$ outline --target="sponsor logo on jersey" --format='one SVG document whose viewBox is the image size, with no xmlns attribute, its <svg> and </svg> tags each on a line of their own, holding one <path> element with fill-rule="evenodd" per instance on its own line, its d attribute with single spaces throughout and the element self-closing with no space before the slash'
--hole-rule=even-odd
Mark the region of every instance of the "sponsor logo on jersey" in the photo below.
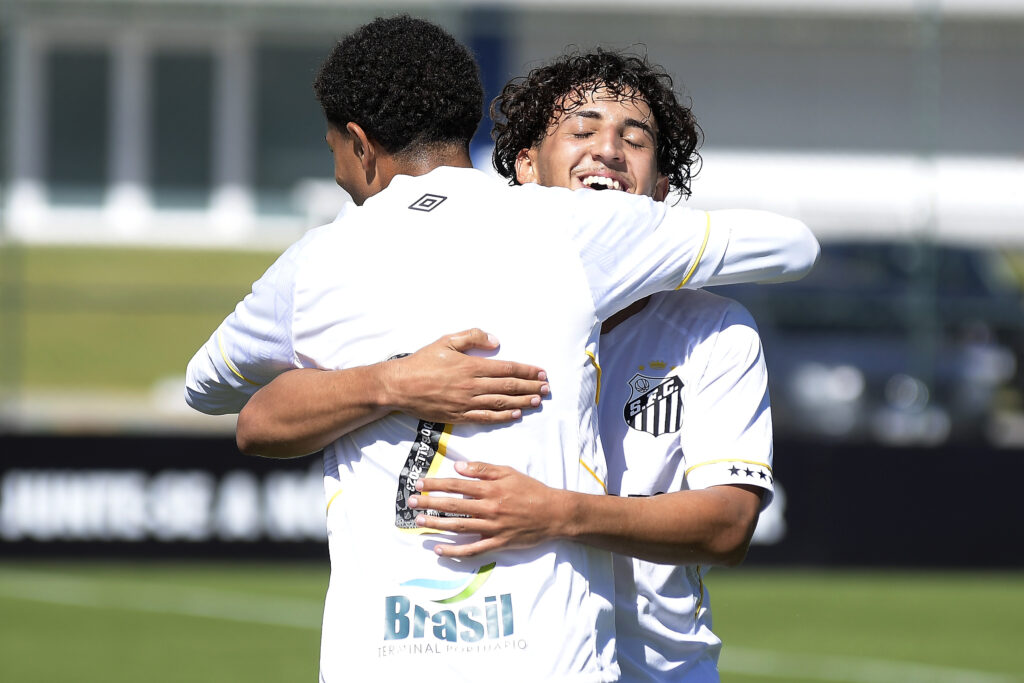
<svg viewBox="0 0 1024 683">
<path fill-rule="evenodd" d="M 448 197 L 428 193 L 425 194 L 414 202 L 408 208 L 413 210 L 427 212 L 431 211 L 445 201 Z"/>
<path fill-rule="evenodd" d="M 624 420 L 630 428 L 657 436 L 666 433 L 678 432 L 681 428 L 683 417 L 682 391 L 683 383 L 679 377 L 673 375 L 668 377 L 659 378 L 638 373 L 628 382 L 631 392 L 623 411 Z"/>
<path fill-rule="evenodd" d="M 467 515 L 430 510 L 411 510 L 408 505 L 408 498 L 419 493 L 415 487 L 417 481 L 431 474 L 431 468 L 443 461 L 445 452 L 445 439 L 451 431 L 451 425 L 440 423 L 420 420 L 417 426 L 416 436 L 404 466 L 399 476 L 396 498 L 396 510 L 395 525 L 400 529 L 411 531 L 419 530 L 415 522 L 417 515 L 423 515 L 435 517 L 464 517 Z"/>
<path fill-rule="evenodd" d="M 515 638 L 515 624 L 511 594 L 478 595 L 495 567 L 495 562 L 483 566 L 468 579 L 443 580 L 431 579 L 414 579 L 400 584 L 418 597 L 407 595 L 386 595 L 384 602 L 384 640 L 389 641 L 411 641 L 410 643 L 392 644 L 380 648 L 379 656 L 392 656 L 396 654 L 438 654 L 446 652 L 513 648 L 526 649 L 525 640 Z"/>
<path fill-rule="evenodd" d="M 486 639 L 495 639 L 512 636 L 514 632 L 514 622 L 512 610 L 511 594 L 506 593 L 498 596 L 490 595 L 472 604 L 450 609 L 438 609 L 437 605 L 415 603 L 407 596 L 402 595 L 386 596 L 385 601 L 385 640 L 394 640 L 431 638 L 450 643 L 475 643 Z"/>
</svg>

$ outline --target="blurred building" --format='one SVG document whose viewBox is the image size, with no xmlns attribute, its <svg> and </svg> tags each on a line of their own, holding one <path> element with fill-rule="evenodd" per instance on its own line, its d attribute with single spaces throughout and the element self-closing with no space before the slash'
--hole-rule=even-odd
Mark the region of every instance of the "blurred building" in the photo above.
<svg viewBox="0 0 1024 683">
<path fill-rule="evenodd" d="M 1 0 L 0 5 L 4 158 L 3 223 L 7 236 L 30 242 L 108 242 L 258 245 L 288 243 L 302 230 L 329 218 L 345 198 L 333 185 L 320 114 L 309 87 L 319 61 L 337 37 L 378 14 L 406 11 L 440 22 L 476 50 L 490 95 L 505 81 L 571 46 L 637 47 L 668 68 L 692 100 L 705 132 L 705 167 L 693 186 L 695 205 L 764 207 L 802 216 L 823 236 L 918 234 L 999 244 L 1024 243 L 1024 142 L 1019 111 L 1024 111 L 1024 0 L 646 0 L 625 5 L 604 0 L 537 2 L 348 2 L 317 0 Z M 475 150 L 482 167 L 488 162 L 486 133 Z"/>
<path fill-rule="evenodd" d="M 310 87 L 318 65 L 336 38 L 376 16 L 405 11 L 439 22 L 475 50 L 489 97 L 507 81 L 573 46 L 643 50 L 675 76 L 677 88 L 690 98 L 706 137 L 690 203 L 701 208 L 766 208 L 805 219 L 826 245 L 821 268 L 802 284 L 731 291 L 759 320 L 771 371 L 771 388 L 778 435 L 842 441 L 861 440 L 907 445 L 990 439 L 1000 443 L 1024 443 L 1024 311 L 1021 294 L 1024 257 L 1018 257 L 1016 280 L 996 250 L 1024 246 L 1024 0 L 640 0 L 628 4 L 597 0 L 426 2 L 422 0 L 0 0 L 0 87 L 3 175 L 0 179 L 0 238 L 28 244 L 118 244 L 281 249 L 308 228 L 330 220 L 347 198 L 333 182 L 322 117 Z M 472 149 L 477 167 L 489 168 L 489 120 L 485 118 Z M 25 344 L 11 328 L 6 349 Z M 176 379 L 169 395 L 180 405 Z"/>
</svg>

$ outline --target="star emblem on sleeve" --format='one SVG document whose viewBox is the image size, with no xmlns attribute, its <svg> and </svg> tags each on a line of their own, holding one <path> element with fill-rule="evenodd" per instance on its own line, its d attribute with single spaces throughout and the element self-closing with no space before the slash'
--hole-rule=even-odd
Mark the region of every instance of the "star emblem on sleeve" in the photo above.
<svg viewBox="0 0 1024 683">
<path fill-rule="evenodd" d="M 750 464 L 746 464 L 742 467 L 738 464 L 733 463 L 727 469 L 731 477 L 751 479 L 757 481 L 763 481 L 770 485 L 774 482 L 771 474 L 771 470 L 764 466 L 759 465 L 755 463 Z"/>
</svg>

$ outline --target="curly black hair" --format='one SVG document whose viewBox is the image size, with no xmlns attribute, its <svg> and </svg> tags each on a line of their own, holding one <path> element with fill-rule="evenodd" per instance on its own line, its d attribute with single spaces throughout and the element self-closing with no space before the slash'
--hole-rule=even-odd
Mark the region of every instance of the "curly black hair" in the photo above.
<svg viewBox="0 0 1024 683">
<path fill-rule="evenodd" d="M 483 115 L 483 91 L 477 64 L 467 49 L 439 26 L 423 20 L 402 15 L 375 19 L 339 41 L 322 65 L 314 82 L 313 89 L 329 124 L 343 131 L 349 122 L 355 122 L 391 154 L 409 153 L 424 146 L 456 143 L 467 147 Z"/>
<path fill-rule="evenodd" d="M 691 176 L 697 173 L 700 159 L 697 149 L 702 139 L 702 132 L 689 107 L 680 102 L 674 91 L 672 78 L 662 67 L 650 64 L 645 56 L 600 49 L 587 53 L 571 52 L 546 65 L 533 69 L 527 76 L 510 81 L 490 106 L 491 117 L 495 122 L 492 136 L 495 142 L 493 161 L 496 171 L 517 185 L 515 162 L 518 152 L 541 143 L 551 125 L 565 113 L 583 105 L 596 87 L 605 87 L 613 97 L 624 99 L 642 99 L 650 106 L 657 126 L 657 164 L 659 172 L 668 177 L 671 188 L 689 197 Z"/>
</svg>

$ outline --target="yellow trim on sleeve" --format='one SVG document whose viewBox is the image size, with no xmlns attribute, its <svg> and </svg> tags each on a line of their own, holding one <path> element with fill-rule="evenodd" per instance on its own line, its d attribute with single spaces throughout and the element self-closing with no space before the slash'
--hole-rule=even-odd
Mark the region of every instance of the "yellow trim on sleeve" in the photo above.
<svg viewBox="0 0 1024 683">
<path fill-rule="evenodd" d="M 602 372 L 601 367 L 594 353 L 587 349 L 585 352 L 597 370 L 597 385 L 595 399 L 595 405 L 599 405 L 601 385 L 601 376 Z"/>
<path fill-rule="evenodd" d="M 223 343 L 221 329 L 217 329 L 217 338 L 218 346 L 224 361 L 227 366 L 235 376 L 251 385 L 259 387 L 264 385 L 250 380 L 243 375 L 239 371 L 230 360 L 227 355 Z"/>
<path fill-rule="evenodd" d="M 326 509 L 325 513 L 329 513 L 331 505 L 338 496 L 343 492 L 340 488 L 338 491 L 333 494 L 330 498 L 327 503 Z"/>
<path fill-rule="evenodd" d="M 710 234 L 710 214 L 705 211 L 706 217 L 706 226 L 703 241 L 697 256 L 688 272 L 680 283 L 675 289 L 678 290 L 684 287 L 694 274 L 702 258 L 709 240 Z"/>
<path fill-rule="evenodd" d="M 724 458 L 696 464 L 687 469 L 684 473 L 684 476 L 686 476 L 695 469 L 702 466 L 726 462 L 735 462 L 763 467 L 772 473 L 772 467 L 764 462 L 753 461 L 735 458 Z"/>
<path fill-rule="evenodd" d="M 608 490 L 606 485 L 590 467 L 580 457 L 579 461 L 586 471 L 589 472 L 600 485 L 607 495 Z"/>
</svg>

